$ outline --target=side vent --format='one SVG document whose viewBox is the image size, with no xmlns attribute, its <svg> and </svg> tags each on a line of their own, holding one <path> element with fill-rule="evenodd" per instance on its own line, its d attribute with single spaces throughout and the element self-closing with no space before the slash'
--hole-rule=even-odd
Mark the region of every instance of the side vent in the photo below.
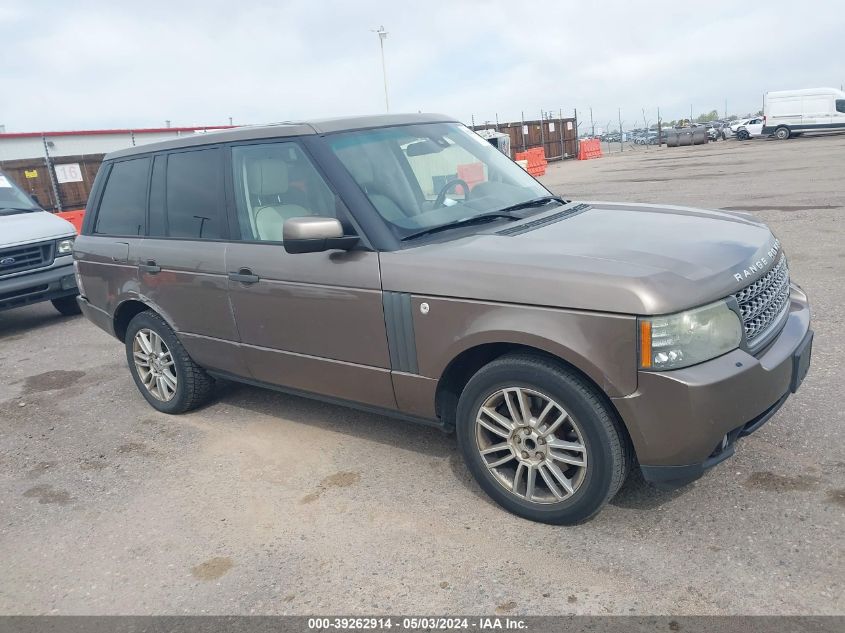
<svg viewBox="0 0 845 633">
<path fill-rule="evenodd" d="M 418 374 L 418 365 L 410 294 L 386 291 L 383 294 L 383 305 L 391 366 L 393 370 L 414 374 Z"/>
<path fill-rule="evenodd" d="M 591 208 L 588 204 L 581 203 L 574 206 L 557 212 L 553 214 L 514 226 L 510 226 L 495 233 L 498 235 L 511 236 L 522 234 L 549 224 L 555 223 L 583 212 Z"/>
</svg>

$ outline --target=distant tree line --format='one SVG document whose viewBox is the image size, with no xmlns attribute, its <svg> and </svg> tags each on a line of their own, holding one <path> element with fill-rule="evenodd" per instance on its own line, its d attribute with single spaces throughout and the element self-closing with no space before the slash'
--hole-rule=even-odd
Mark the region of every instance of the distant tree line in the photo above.
<svg viewBox="0 0 845 633">
<path fill-rule="evenodd" d="M 717 110 L 712 110 L 709 112 L 700 114 L 692 121 L 696 123 L 706 123 L 718 120 L 734 121 L 740 118 L 750 118 L 763 115 L 763 111 L 759 110 L 755 113 L 747 113 L 743 116 L 731 115 L 724 118 L 720 117 Z M 689 125 L 690 121 L 684 118 L 685 119 L 674 119 L 670 121 L 665 121 L 661 123 L 667 127 L 672 127 Z"/>
</svg>

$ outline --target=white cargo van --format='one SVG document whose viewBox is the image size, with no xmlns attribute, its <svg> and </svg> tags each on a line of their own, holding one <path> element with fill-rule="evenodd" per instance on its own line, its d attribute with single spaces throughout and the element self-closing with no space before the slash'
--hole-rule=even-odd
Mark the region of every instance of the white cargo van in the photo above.
<svg viewBox="0 0 845 633">
<path fill-rule="evenodd" d="M 75 297 L 79 294 L 74 272 L 72 252 L 76 231 L 71 223 L 40 208 L 11 178 L 0 171 L 0 311 L 49 300 L 60 313 L 67 316 L 81 313 Z"/>
<path fill-rule="evenodd" d="M 807 132 L 823 132 L 837 130 L 845 130 L 845 92 L 832 88 L 817 88 L 796 90 L 767 92 L 764 98 L 764 135 L 772 134 L 781 140 Z"/>
</svg>

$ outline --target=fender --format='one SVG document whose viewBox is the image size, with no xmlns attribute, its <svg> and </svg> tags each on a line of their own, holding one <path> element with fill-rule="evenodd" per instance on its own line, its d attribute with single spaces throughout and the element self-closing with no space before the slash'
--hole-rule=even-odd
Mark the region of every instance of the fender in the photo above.
<svg viewBox="0 0 845 633">
<path fill-rule="evenodd" d="M 534 347 L 564 360 L 586 374 L 610 397 L 620 397 L 634 392 L 637 388 L 636 343 L 636 318 L 632 316 L 434 297 L 414 296 L 411 301 L 420 376 L 438 380 L 451 361 L 467 349 L 490 343 L 510 343 Z M 428 303 L 428 310 L 419 309 L 422 303 Z M 451 336 L 443 336 L 443 332 L 450 332 Z"/>
</svg>

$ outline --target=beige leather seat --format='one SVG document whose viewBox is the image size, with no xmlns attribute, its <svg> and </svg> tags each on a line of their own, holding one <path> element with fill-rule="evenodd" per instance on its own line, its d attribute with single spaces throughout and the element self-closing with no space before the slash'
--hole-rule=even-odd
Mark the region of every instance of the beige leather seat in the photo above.
<svg viewBox="0 0 845 633">
<path fill-rule="evenodd" d="M 401 223 L 402 220 L 407 220 L 408 215 L 388 196 L 380 192 L 377 184 L 375 171 L 371 162 L 363 153 L 339 150 L 338 154 L 350 173 L 366 194 L 377 211 L 388 221 Z"/>
<path fill-rule="evenodd" d="M 286 161 L 276 158 L 260 158 L 248 162 L 246 166 L 249 192 L 251 200 L 253 229 L 258 239 L 272 241 L 283 241 L 283 222 L 289 218 L 313 215 L 309 210 L 297 204 L 285 202 L 289 189 L 288 167 Z"/>
</svg>

